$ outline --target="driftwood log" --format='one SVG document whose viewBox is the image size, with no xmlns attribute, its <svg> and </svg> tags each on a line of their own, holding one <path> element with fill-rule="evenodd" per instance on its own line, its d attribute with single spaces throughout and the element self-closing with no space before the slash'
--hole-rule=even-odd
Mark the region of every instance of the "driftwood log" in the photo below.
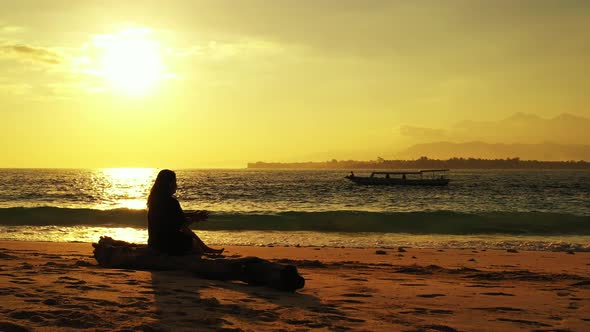
<svg viewBox="0 0 590 332">
<path fill-rule="evenodd" d="M 275 263 L 256 257 L 249 257 L 233 259 L 223 258 L 203 258 L 194 255 L 178 256 L 170 256 L 156 251 L 144 245 L 139 245 L 113 239 L 109 237 L 101 237 L 98 243 L 93 243 L 95 260 L 103 267 L 145 270 L 182 270 L 195 273 L 198 277 L 217 280 L 239 280 L 252 285 L 265 286 L 284 291 L 294 291 L 303 287 L 305 282 L 304 278 L 300 276 L 295 266 Z"/>
</svg>

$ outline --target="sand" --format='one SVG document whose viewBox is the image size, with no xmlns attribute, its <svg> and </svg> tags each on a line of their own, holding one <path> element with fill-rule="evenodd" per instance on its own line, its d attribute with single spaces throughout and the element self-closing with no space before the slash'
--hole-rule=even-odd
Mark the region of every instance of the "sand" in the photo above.
<svg viewBox="0 0 590 332">
<path fill-rule="evenodd" d="M 187 272 L 175 271 L 155 272 L 101 268 L 92 257 L 92 246 L 87 243 L 63 243 L 0 241 L 0 331 L 113 331 L 348 331 L 590 331 L 590 253 L 481 251 L 476 250 L 390 249 L 247 247 L 226 247 L 226 256 L 254 256 L 297 265 L 306 282 L 305 288 L 294 294 L 237 283 L 198 279 Z"/>
</svg>

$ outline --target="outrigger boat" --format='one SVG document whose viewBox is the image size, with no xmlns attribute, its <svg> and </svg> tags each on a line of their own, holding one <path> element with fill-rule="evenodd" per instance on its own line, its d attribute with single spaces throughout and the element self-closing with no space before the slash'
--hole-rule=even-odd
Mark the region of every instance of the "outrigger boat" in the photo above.
<svg viewBox="0 0 590 332">
<path fill-rule="evenodd" d="M 376 172 L 372 172 L 369 177 L 355 176 L 353 172 L 344 178 L 351 180 L 354 183 L 366 185 L 406 185 L 429 186 L 444 186 L 448 185 L 449 181 L 448 175 L 449 169 L 429 169 L 431 170 L 426 170 L 402 172 L 398 171 L 392 172 L 382 171 Z"/>
</svg>

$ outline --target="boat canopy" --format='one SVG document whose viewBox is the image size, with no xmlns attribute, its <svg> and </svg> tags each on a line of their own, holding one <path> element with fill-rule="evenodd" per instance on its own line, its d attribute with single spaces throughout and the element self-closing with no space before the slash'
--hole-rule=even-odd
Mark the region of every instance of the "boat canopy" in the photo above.
<svg viewBox="0 0 590 332">
<path fill-rule="evenodd" d="M 382 174 L 396 175 L 411 174 L 422 174 L 421 171 L 417 171 L 399 172 L 400 171 L 392 172 L 380 171 L 378 172 L 373 172 L 371 173 L 375 175 Z"/>
<path fill-rule="evenodd" d="M 449 184 L 448 173 L 449 169 L 427 169 L 429 170 L 411 171 L 380 171 L 372 172 L 370 176 L 366 177 L 360 176 L 356 176 L 352 173 L 344 178 L 358 184 L 375 185 L 402 185 L 425 186 L 445 186 Z"/>
<path fill-rule="evenodd" d="M 446 172 L 450 170 L 448 169 L 430 169 L 430 170 L 410 171 L 401 172 L 399 171 L 392 172 L 384 171 L 372 172 L 373 175 L 383 174 L 396 175 L 412 174 L 416 174 L 420 175 L 424 173 L 435 172 Z"/>
</svg>

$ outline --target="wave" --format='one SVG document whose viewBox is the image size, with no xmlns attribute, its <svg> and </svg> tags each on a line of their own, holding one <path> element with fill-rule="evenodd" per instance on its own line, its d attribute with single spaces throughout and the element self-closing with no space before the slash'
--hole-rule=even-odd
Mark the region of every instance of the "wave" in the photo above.
<svg viewBox="0 0 590 332">
<path fill-rule="evenodd" d="M 242 230 L 287 231 L 342 232 L 348 233 L 359 232 L 394 233 L 425 234 L 500 234 L 533 235 L 553 234 L 590 235 L 590 216 L 583 216 L 560 213 L 534 212 L 488 212 L 466 213 L 447 211 L 400 212 L 331 211 L 323 212 L 298 212 L 292 211 L 272 214 L 256 213 L 239 213 L 213 212 L 208 221 L 197 224 L 195 228 L 206 230 Z M 38 226 L 75 226 L 79 225 L 94 226 L 146 228 L 146 210 L 116 209 L 108 210 L 60 208 L 56 207 L 37 207 L 31 208 L 15 207 L 13 208 L 0 208 L 0 225 L 17 226 L 25 225 Z"/>
</svg>

